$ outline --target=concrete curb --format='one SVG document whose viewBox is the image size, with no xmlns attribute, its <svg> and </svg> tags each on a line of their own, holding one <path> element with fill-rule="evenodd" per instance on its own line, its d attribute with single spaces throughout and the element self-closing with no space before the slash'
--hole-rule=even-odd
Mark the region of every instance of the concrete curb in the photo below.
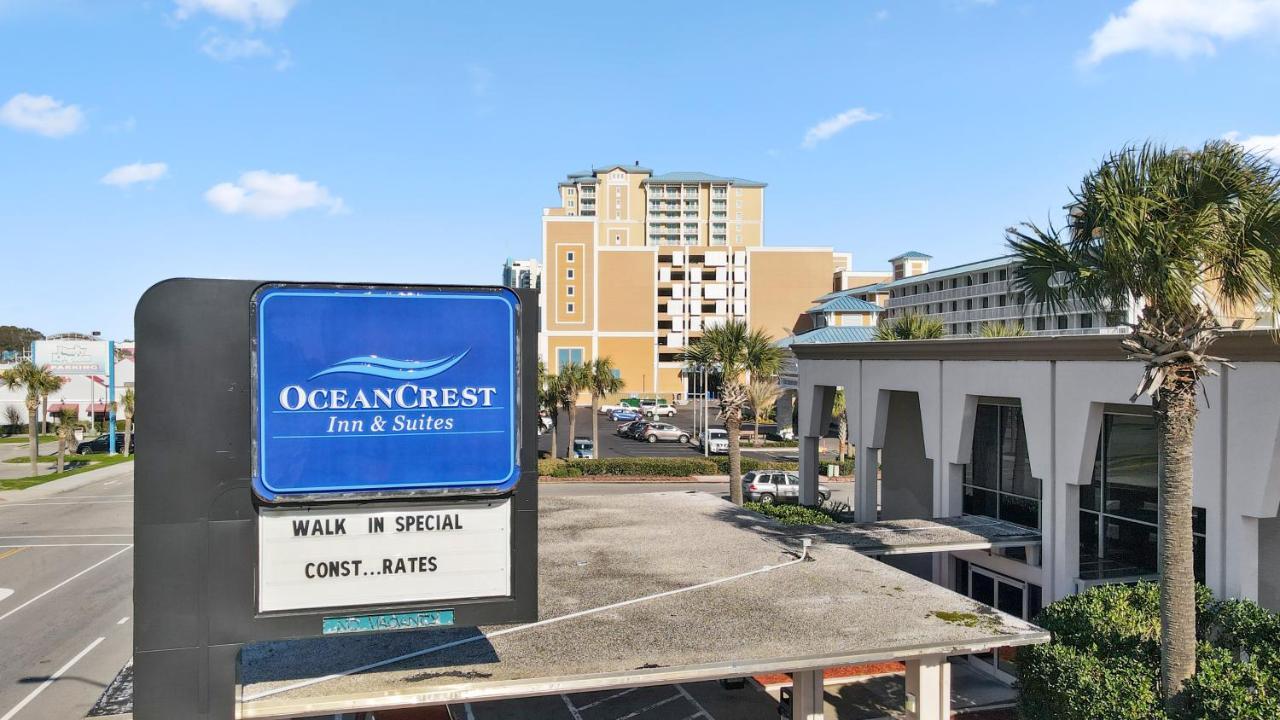
<svg viewBox="0 0 1280 720">
<path fill-rule="evenodd" d="M 0 503 L 38 498 L 76 489 L 97 481 L 131 473 L 134 461 L 130 460 L 106 467 L 87 471 L 68 477 L 50 481 L 26 489 L 16 490 L 0 491 Z"/>
</svg>

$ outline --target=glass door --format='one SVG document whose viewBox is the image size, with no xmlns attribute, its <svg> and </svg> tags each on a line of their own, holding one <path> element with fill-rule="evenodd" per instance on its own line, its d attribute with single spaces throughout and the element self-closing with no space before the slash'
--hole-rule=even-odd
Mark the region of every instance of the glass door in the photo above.
<svg viewBox="0 0 1280 720">
<path fill-rule="evenodd" d="M 969 597 L 1015 617 L 1028 619 L 1028 584 L 975 565 L 969 565 Z M 1002 679 L 1008 681 L 1016 680 L 1016 648 L 999 648 L 993 651 L 971 655 L 982 669 L 992 672 Z"/>
</svg>

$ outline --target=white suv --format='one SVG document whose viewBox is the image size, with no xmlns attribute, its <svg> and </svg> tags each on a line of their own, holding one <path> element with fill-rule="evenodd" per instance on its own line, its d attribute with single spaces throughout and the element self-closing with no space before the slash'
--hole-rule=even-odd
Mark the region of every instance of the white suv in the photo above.
<svg viewBox="0 0 1280 720">
<path fill-rule="evenodd" d="M 706 446 L 709 453 L 714 454 L 727 454 L 729 450 L 729 444 L 727 431 L 720 428 L 711 428 L 702 436 L 702 441 Z"/>
</svg>

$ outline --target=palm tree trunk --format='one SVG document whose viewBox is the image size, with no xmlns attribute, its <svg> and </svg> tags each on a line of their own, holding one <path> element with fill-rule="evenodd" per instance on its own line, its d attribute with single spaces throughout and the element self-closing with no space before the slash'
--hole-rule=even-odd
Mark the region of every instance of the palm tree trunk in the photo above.
<svg viewBox="0 0 1280 720">
<path fill-rule="evenodd" d="M 568 436 L 566 446 L 566 459 L 573 459 L 573 441 L 576 431 L 576 403 L 568 408 L 569 423 L 568 428 Z"/>
<path fill-rule="evenodd" d="M 553 459 L 557 457 L 558 449 L 557 437 L 558 419 L 558 410 L 556 411 L 552 411 L 552 424 L 550 430 L 551 438 L 550 436 L 551 458 Z"/>
<path fill-rule="evenodd" d="M 847 415 L 842 413 L 839 419 L 839 462 L 842 463 L 846 460 L 848 445 L 848 428 Z"/>
<path fill-rule="evenodd" d="M 126 456 L 130 454 L 130 450 L 133 431 L 133 421 L 131 416 L 126 418 L 125 429 L 125 433 L 123 447 L 123 451 Z"/>
<path fill-rule="evenodd" d="M 599 399 L 598 395 L 593 394 L 591 407 L 592 411 L 592 438 L 594 455 L 597 458 L 601 457 L 601 448 L 598 437 Z"/>
<path fill-rule="evenodd" d="M 60 431 L 58 441 L 57 464 L 56 472 L 60 474 L 65 471 L 65 449 L 66 443 L 65 438 Z"/>
<path fill-rule="evenodd" d="M 761 447 L 763 444 L 760 434 L 759 412 L 757 412 L 754 417 L 754 426 L 752 443 L 753 447 Z"/>
<path fill-rule="evenodd" d="M 47 408 L 48 404 L 48 396 L 46 395 L 41 398 L 41 406 L 43 413 L 43 419 L 41 433 L 47 435 L 49 431 L 48 428 L 49 421 Z"/>
<path fill-rule="evenodd" d="M 729 454 L 729 492 L 731 502 L 736 505 L 741 505 L 743 501 L 742 489 L 740 480 L 741 476 L 741 453 L 740 438 L 741 418 L 732 413 L 725 417 L 725 425 L 728 436 Z"/>
<path fill-rule="evenodd" d="M 33 404 L 28 404 L 28 425 L 29 447 L 29 457 L 31 469 L 31 474 L 33 477 L 39 474 L 38 469 L 38 446 L 37 405 Z"/>
<path fill-rule="evenodd" d="M 1161 640 L 1161 692 L 1167 708 L 1172 711 L 1185 706 L 1184 684 L 1196 671 L 1196 612 L 1192 512 L 1192 447 L 1197 416 L 1195 371 L 1190 367 L 1171 372 L 1155 396 L 1154 408 L 1159 456 L 1159 553 Z"/>
</svg>

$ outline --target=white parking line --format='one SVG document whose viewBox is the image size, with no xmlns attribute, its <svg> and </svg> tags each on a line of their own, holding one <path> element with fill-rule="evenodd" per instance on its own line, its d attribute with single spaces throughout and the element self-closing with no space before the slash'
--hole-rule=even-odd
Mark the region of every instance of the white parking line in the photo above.
<svg viewBox="0 0 1280 720">
<path fill-rule="evenodd" d="M 128 622 L 130 618 L 130 616 L 123 616 L 117 623 L 117 625 L 122 625 Z"/>
<path fill-rule="evenodd" d="M 690 720 L 695 717 L 702 716 L 710 720 L 716 720 L 682 685 L 678 684 L 674 687 L 699 711 L 683 720 Z"/>
<path fill-rule="evenodd" d="M 62 538 L 133 538 L 133 533 L 116 533 L 114 534 L 104 534 L 104 536 L 0 536 L 0 539 L 39 539 Z"/>
<path fill-rule="evenodd" d="M 22 700 L 4 715 L 0 716 L 0 720 L 10 720 L 79 661 L 106 638 L 100 636 L 70 660 L 51 675 Z"/>
<path fill-rule="evenodd" d="M 0 588 L 0 602 L 6 599 L 14 594 L 14 590 L 6 588 Z"/>
<path fill-rule="evenodd" d="M 567 695 L 561 694 L 560 696 L 565 704 L 573 720 L 584 720 L 578 710 Z"/>
<path fill-rule="evenodd" d="M 131 544 L 116 552 L 37 595 L 2 615 L 0 615 L 0 621 L 4 620 L 33 603 L 111 560 L 117 557 L 132 548 Z"/>
<path fill-rule="evenodd" d="M 42 502 L 22 503 L 8 503 L 0 504 L 0 509 L 19 507 L 70 506 L 90 504 L 132 504 L 133 500 L 102 500 Z"/>
<path fill-rule="evenodd" d="M 618 720 L 627 720 L 640 715 L 648 711 L 683 698 L 679 693 L 668 698 L 651 704 L 640 709 L 615 719 Z M 1 717 L 0 720 L 6 720 Z"/>
<path fill-rule="evenodd" d="M 131 543 L 119 542 L 121 543 L 37 543 L 15 544 L 0 545 L 0 549 L 7 548 L 49 547 L 114 547 L 131 546 Z"/>
</svg>

